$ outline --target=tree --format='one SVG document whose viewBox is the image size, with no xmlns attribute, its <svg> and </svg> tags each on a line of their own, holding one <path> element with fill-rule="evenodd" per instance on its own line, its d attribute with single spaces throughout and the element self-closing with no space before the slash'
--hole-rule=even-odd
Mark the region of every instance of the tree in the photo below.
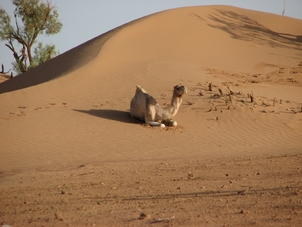
<svg viewBox="0 0 302 227">
<path fill-rule="evenodd" d="M 49 35 L 58 33 L 62 27 L 62 23 L 59 22 L 57 10 L 51 4 L 49 1 L 45 2 L 40 2 L 40 0 L 13 0 L 12 2 L 16 7 L 14 11 L 14 24 L 11 24 L 11 18 L 3 8 L 0 8 L 0 39 L 3 41 L 7 41 L 6 45 L 13 53 L 15 60 L 13 64 L 14 68 L 17 72 L 22 73 L 50 59 L 58 54 L 55 50 L 55 45 L 46 45 L 45 48 L 41 42 L 35 48 L 34 45 L 37 40 L 38 35 L 44 34 Z M 21 49 L 17 51 L 14 45 L 15 41 Z"/>
<path fill-rule="evenodd" d="M 282 15 L 283 17 L 285 13 L 286 1 L 287 0 L 284 0 L 283 8 Z"/>
</svg>

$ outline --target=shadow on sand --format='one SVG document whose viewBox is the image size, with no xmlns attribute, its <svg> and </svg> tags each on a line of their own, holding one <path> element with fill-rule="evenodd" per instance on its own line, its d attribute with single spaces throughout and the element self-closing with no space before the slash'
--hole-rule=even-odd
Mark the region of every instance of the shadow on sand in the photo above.
<svg viewBox="0 0 302 227">
<path fill-rule="evenodd" d="M 129 112 L 127 111 L 116 110 L 106 109 L 98 109 L 84 110 L 80 110 L 74 109 L 74 111 L 75 111 L 91 115 L 97 117 L 98 117 L 110 120 L 117 121 L 125 123 L 136 124 L 142 124 L 143 122 L 137 119 L 131 117 Z"/>
<path fill-rule="evenodd" d="M 216 13 L 211 14 L 209 17 L 212 21 L 212 23 L 207 24 L 214 28 L 220 29 L 225 32 L 229 33 L 233 38 L 246 41 L 250 41 L 254 42 L 258 44 L 267 45 L 272 47 L 289 48 L 298 50 L 302 50 L 301 44 L 302 42 L 302 34 L 292 34 L 282 33 L 274 31 L 252 19 L 244 15 L 241 15 L 231 11 L 217 10 L 216 9 Z"/>
</svg>

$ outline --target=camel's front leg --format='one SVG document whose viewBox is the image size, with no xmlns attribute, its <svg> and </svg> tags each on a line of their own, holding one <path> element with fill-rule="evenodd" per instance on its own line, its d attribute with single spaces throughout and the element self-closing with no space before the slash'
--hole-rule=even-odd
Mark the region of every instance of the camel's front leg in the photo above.
<svg viewBox="0 0 302 227">
<path fill-rule="evenodd" d="M 172 126 L 176 127 L 177 126 L 177 122 L 171 118 L 167 119 L 166 119 L 162 121 L 162 123 L 168 126 Z"/>
<path fill-rule="evenodd" d="M 176 127 L 177 126 L 177 122 L 173 120 L 172 125 L 172 126 Z"/>
<path fill-rule="evenodd" d="M 150 125 L 151 126 L 159 126 L 163 128 L 165 127 L 165 124 L 157 123 L 159 122 L 149 121 L 145 120 L 145 123 Z"/>
<path fill-rule="evenodd" d="M 155 109 L 151 107 L 152 108 L 149 108 L 147 112 L 145 114 L 145 123 L 150 125 L 151 126 L 159 126 L 163 128 L 165 127 L 165 124 L 159 123 L 155 121 Z"/>
</svg>

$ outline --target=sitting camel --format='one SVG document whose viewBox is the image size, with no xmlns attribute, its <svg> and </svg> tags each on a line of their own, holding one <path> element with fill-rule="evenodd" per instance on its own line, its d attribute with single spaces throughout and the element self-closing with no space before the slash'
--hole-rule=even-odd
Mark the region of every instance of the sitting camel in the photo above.
<svg viewBox="0 0 302 227">
<path fill-rule="evenodd" d="M 156 126 L 165 127 L 165 123 L 164 125 L 163 122 L 167 122 L 168 124 L 172 124 L 173 126 L 177 126 L 177 122 L 172 120 L 171 118 L 176 115 L 178 111 L 182 101 L 182 95 L 188 92 L 187 91 L 186 87 L 182 85 L 175 85 L 174 87 L 173 94 L 170 106 L 164 107 L 159 105 L 154 98 L 147 93 L 142 87 L 138 85 L 134 96 L 131 101 L 130 106 L 130 112 L 131 116 L 145 121 L 145 123 L 152 126 Z"/>
</svg>

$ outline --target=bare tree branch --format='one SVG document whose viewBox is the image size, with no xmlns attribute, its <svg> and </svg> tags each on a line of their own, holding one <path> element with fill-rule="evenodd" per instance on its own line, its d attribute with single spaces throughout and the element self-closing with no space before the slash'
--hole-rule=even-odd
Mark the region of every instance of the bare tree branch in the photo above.
<svg viewBox="0 0 302 227">
<path fill-rule="evenodd" d="M 285 13 L 286 1 L 286 0 L 284 0 L 283 9 L 282 15 L 283 17 Z"/>
</svg>

